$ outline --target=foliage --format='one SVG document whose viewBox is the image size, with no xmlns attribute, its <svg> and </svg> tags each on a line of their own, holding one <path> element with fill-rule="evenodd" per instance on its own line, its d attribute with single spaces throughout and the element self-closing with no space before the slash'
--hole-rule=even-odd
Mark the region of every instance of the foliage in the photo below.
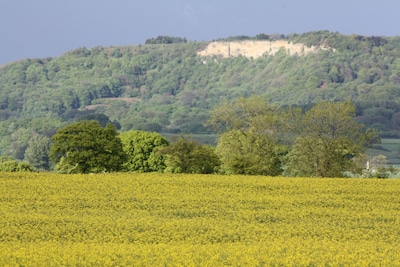
<svg viewBox="0 0 400 267">
<path fill-rule="evenodd" d="M 299 109 L 290 109 L 287 115 L 287 126 L 290 132 L 296 134 L 297 136 L 293 147 L 287 156 L 287 163 L 285 166 L 285 174 L 289 176 L 334 177 L 340 177 L 344 175 L 344 171 L 350 170 L 354 170 L 354 163 L 353 158 L 365 152 L 371 143 L 376 139 L 377 135 L 376 131 L 363 130 L 363 126 L 354 120 L 356 109 L 349 101 L 335 103 L 331 102 L 321 102 L 303 114 Z"/>
<path fill-rule="evenodd" d="M 168 146 L 160 150 L 160 154 L 165 155 L 165 162 L 167 167 L 165 170 L 166 172 L 179 173 L 189 173 L 208 174 L 213 173 L 217 171 L 220 165 L 220 161 L 214 150 L 215 150 L 212 146 L 199 144 L 197 141 L 187 138 L 181 135 L 176 141 L 172 143 Z"/>
<path fill-rule="evenodd" d="M 400 252 L 397 248 L 399 237 L 398 204 L 400 200 L 400 180 L 360 179 L 321 179 L 285 178 L 202 175 L 141 174 L 125 174 L 64 175 L 49 173 L 33 173 L 0 175 L 0 204 L 0 266 L 7 266 L 183 266 L 399 266 Z"/>
<path fill-rule="evenodd" d="M 325 31 L 300 34 L 280 35 L 259 34 L 255 37 L 237 36 L 226 40 L 260 39 L 273 41 L 282 39 L 291 43 L 300 43 L 309 46 L 330 48 L 307 56 L 289 55 L 282 51 L 274 55 L 266 55 L 257 59 L 242 57 L 231 58 L 209 57 L 200 57 L 196 54 L 209 43 L 203 42 L 178 42 L 120 47 L 108 47 L 78 48 L 56 58 L 26 59 L 0 67 L 0 154 L 22 159 L 30 136 L 37 134 L 51 136 L 59 129 L 75 121 L 82 114 L 103 114 L 114 123 L 119 122 L 122 131 L 137 129 L 167 133 L 211 133 L 203 124 L 209 118 L 209 111 L 223 99 L 231 99 L 243 96 L 258 95 L 277 105 L 308 107 L 320 101 L 343 101 L 349 99 L 357 106 L 357 120 L 370 127 L 377 128 L 384 137 L 400 137 L 400 103 L 397 99 L 400 91 L 400 37 L 389 37 L 346 35 Z"/>
<path fill-rule="evenodd" d="M 1 163 L 14 160 L 12 157 L 8 156 L 0 156 L 0 163 Z"/>
<path fill-rule="evenodd" d="M 187 43 L 187 42 L 186 38 L 177 37 L 165 36 L 157 36 L 159 37 L 147 39 L 145 43 L 146 44 L 165 44 L 182 43 Z"/>
<path fill-rule="evenodd" d="M 39 170 L 50 170 L 50 161 L 49 157 L 51 145 L 51 140 L 49 137 L 45 136 L 38 135 L 33 137 L 32 138 L 28 143 L 27 149 L 25 151 L 25 160 L 30 163 L 33 167 Z"/>
<path fill-rule="evenodd" d="M 356 109 L 351 102 L 321 102 L 311 108 L 304 113 L 300 108 L 279 109 L 266 103 L 262 98 L 255 96 L 247 98 L 239 98 L 224 102 L 213 109 L 208 124 L 224 132 L 219 139 L 216 151 L 222 162 L 222 170 L 227 173 L 235 174 L 270 175 L 274 176 L 283 174 L 289 176 L 334 177 L 344 176 L 346 172 L 361 173 L 363 169 L 355 159 L 365 152 L 372 142 L 376 141 L 378 135 L 376 131 L 367 129 L 361 124 L 354 120 Z"/>
<path fill-rule="evenodd" d="M 286 149 L 283 145 L 279 145 L 272 141 L 266 134 L 250 132 L 246 132 L 237 130 L 232 130 L 223 134 L 218 141 L 216 152 L 220 157 L 222 164 L 221 168 L 224 173 L 233 174 L 263 175 L 276 176 L 282 174 L 282 165 L 281 160 L 286 153 Z"/>
<path fill-rule="evenodd" d="M 88 113 L 85 114 L 80 116 L 75 120 L 80 121 L 85 121 L 94 120 L 99 122 L 99 123 L 102 127 L 106 127 L 106 125 L 112 123 L 109 118 L 105 115 L 104 114 Z"/>
<path fill-rule="evenodd" d="M 367 161 L 367 166 L 364 171 L 363 173 L 363 177 L 370 178 L 378 178 L 382 179 L 389 178 L 390 175 L 393 174 L 397 173 L 399 170 L 393 166 L 388 166 L 387 164 L 387 160 L 386 156 L 382 155 L 378 155 L 371 158 L 371 159 Z"/>
<path fill-rule="evenodd" d="M 15 160 L 11 157 L 8 157 L 0 156 L 0 172 L 30 172 L 34 171 L 34 167 L 27 162 L 19 161 Z"/>
<path fill-rule="evenodd" d="M 141 172 L 162 171 L 166 168 L 163 156 L 158 153 L 158 151 L 169 144 L 168 140 L 164 137 L 157 133 L 153 133 L 144 131 L 132 130 L 133 131 L 124 132 L 120 134 L 120 138 L 123 146 L 124 151 L 127 155 L 127 159 L 124 165 L 124 169 L 131 171 Z"/>
<path fill-rule="evenodd" d="M 53 143 L 50 152 L 50 159 L 56 164 L 55 169 L 62 173 L 86 173 L 109 172 L 121 170 L 121 168 L 126 156 L 123 150 L 122 145 L 114 126 L 109 124 L 103 129 L 98 121 L 81 121 L 68 125 L 61 129 L 52 137 Z"/>
<path fill-rule="evenodd" d="M 268 104 L 261 98 L 256 96 L 252 96 L 248 98 L 238 98 L 231 101 L 226 101 L 212 109 L 208 124 L 219 130 L 226 130 L 226 132 L 220 137 L 216 151 L 222 162 L 222 170 L 227 173 L 235 174 L 268 175 L 276 176 L 282 174 L 282 166 L 281 161 L 286 152 L 286 149 L 283 143 L 283 135 L 279 131 L 279 110 Z"/>
</svg>

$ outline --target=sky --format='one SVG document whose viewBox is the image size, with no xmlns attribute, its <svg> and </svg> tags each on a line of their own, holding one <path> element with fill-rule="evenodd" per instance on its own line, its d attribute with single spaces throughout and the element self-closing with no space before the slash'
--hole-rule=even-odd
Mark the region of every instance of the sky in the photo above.
<svg viewBox="0 0 400 267">
<path fill-rule="evenodd" d="M 327 30 L 344 34 L 356 34 L 370 36 L 400 36 L 400 0 L 247 0 L 0 0 L 0 65 L 26 58 L 36 58 L 57 57 L 68 51 L 81 47 L 138 45 L 144 43 L 146 39 L 163 35 L 183 37 L 193 41 L 207 41 L 237 35 L 254 36 L 259 33 L 274 34 L 302 33 L 319 30 Z"/>
</svg>

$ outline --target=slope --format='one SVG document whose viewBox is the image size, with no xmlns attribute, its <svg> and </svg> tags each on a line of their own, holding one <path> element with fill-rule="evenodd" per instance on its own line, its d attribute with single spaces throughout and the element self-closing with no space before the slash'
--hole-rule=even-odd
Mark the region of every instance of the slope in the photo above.
<svg viewBox="0 0 400 267">
<path fill-rule="evenodd" d="M 51 136 L 56 130 L 66 124 L 79 119 L 101 117 L 115 122 L 122 130 L 139 129 L 169 133 L 200 133 L 211 132 L 202 125 L 208 116 L 208 111 L 222 100 L 255 94 L 264 96 L 269 101 L 283 106 L 298 105 L 307 108 L 321 100 L 339 101 L 350 99 L 357 104 L 359 120 L 382 131 L 385 136 L 400 137 L 400 129 L 400 41 L 400 37 L 370 37 L 321 31 L 289 36 L 264 34 L 253 37 L 235 37 L 216 41 L 223 43 L 241 43 L 242 47 L 233 50 L 228 58 L 218 53 L 201 54 L 212 42 L 198 42 L 163 44 L 150 44 L 126 47 L 108 47 L 78 48 L 56 58 L 28 59 L 8 64 L 0 68 L 0 154 L 22 158 L 28 140 L 35 134 Z M 261 43 L 284 44 L 283 48 L 271 45 L 265 52 L 258 52 L 257 56 L 245 54 Z"/>
</svg>

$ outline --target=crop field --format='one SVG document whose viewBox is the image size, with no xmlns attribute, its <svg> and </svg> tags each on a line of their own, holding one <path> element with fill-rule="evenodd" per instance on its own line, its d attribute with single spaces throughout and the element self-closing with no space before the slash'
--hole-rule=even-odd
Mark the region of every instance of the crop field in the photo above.
<svg viewBox="0 0 400 267">
<path fill-rule="evenodd" d="M 377 145 L 377 148 L 373 149 L 369 149 L 369 151 L 368 151 L 371 156 L 375 156 L 381 154 L 387 157 L 388 163 L 388 165 L 395 165 L 396 167 L 400 167 L 400 139 L 391 139 L 386 138 L 382 139 L 380 144 Z"/>
<path fill-rule="evenodd" d="M 38 173 L 0 173 L 0 266 L 369 266 L 400 266 L 400 179 L 340 179 L 286 178 L 204 175 L 139 174 L 65 175 Z"/>
</svg>

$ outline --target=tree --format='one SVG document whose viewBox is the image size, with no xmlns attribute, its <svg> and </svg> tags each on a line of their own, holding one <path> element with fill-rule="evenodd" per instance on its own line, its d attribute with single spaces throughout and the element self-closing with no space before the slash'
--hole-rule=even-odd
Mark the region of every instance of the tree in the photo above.
<svg viewBox="0 0 400 267">
<path fill-rule="evenodd" d="M 158 151 L 169 144 L 168 140 L 160 134 L 136 130 L 125 132 L 120 134 L 121 139 L 124 151 L 127 155 L 127 160 L 124 164 L 124 169 L 131 171 L 146 172 L 157 171 L 161 171 L 165 169 L 165 165 L 164 158 Z"/>
<path fill-rule="evenodd" d="M 165 171 L 175 173 L 193 173 L 208 174 L 216 172 L 220 165 L 220 161 L 217 155 L 216 155 L 212 146 L 200 144 L 194 140 L 188 139 L 181 135 L 178 140 L 166 147 L 160 150 L 160 153 L 166 157 L 165 163 L 167 167 Z"/>
<path fill-rule="evenodd" d="M 167 36 L 159 36 L 155 38 L 150 38 L 145 41 L 145 44 L 165 44 L 182 43 L 187 43 L 187 39 L 186 38 Z"/>
<path fill-rule="evenodd" d="M 104 114 L 92 113 L 88 113 L 90 114 L 85 114 L 78 117 L 77 120 L 78 121 L 85 121 L 94 120 L 99 122 L 102 127 L 106 127 L 107 124 L 112 123 L 108 117 Z"/>
<path fill-rule="evenodd" d="M 345 172 L 354 169 L 354 158 L 365 152 L 368 147 L 377 137 L 377 132 L 372 130 L 365 129 L 363 125 L 358 123 L 354 119 L 356 110 L 354 105 L 348 102 L 320 102 L 304 114 L 298 109 L 290 109 L 286 115 L 286 125 L 288 130 L 297 136 L 292 149 L 287 156 L 287 161 L 285 167 L 285 175 L 292 176 L 333 177 L 341 177 L 345 176 Z"/>
<path fill-rule="evenodd" d="M 18 161 L 11 157 L 5 156 L 0 156 L 0 172 L 30 172 L 34 171 L 34 167 L 29 164 L 29 163 L 21 161 Z"/>
<path fill-rule="evenodd" d="M 276 176 L 282 174 L 282 158 L 287 152 L 286 146 L 276 144 L 274 140 L 264 133 L 247 132 L 236 130 L 232 130 L 222 134 L 219 139 L 216 151 L 220 158 L 222 163 L 221 168 L 224 173 L 232 174 L 265 175 Z"/>
<path fill-rule="evenodd" d="M 285 136 L 280 133 L 279 110 L 276 108 L 267 104 L 261 97 L 255 96 L 247 98 L 240 98 L 225 102 L 220 105 L 215 107 L 211 114 L 208 124 L 212 126 L 216 129 L 224 132 L 219 139 L 216 151 L 222 162 L 222 170 L 227 173 L 259 175 L 280 175 L 282 172 L 281 160 L 286 153 Z"/>
<path fill-rule="evenodd" d="M 28 143 L 28 147 L 25 151 L 25 160 L 29 162 L 31 165 L 37 169 L 42 170 L 49 170 L 50 168 L 50 161 L 49 156 L 51 145 L 51 140 L 48 136 L 37 135 L 32 138 Z"/>
<path fill-rule="evenodd" d="M 97 121 L 81 121 L 66 126 L 57 132 L 52 138 L 53 142 L 50 152 L 50 159 L 56 163 L 56 168 L 59 172 L 66 173 L 89 173 L 108 172 L 121 170 L 122 165 L 126 158 L 126 156 L 123 150 L 121 141 L 115 128 L 112 124 L 108 124 L 104 129 Z"/>
</svg>

